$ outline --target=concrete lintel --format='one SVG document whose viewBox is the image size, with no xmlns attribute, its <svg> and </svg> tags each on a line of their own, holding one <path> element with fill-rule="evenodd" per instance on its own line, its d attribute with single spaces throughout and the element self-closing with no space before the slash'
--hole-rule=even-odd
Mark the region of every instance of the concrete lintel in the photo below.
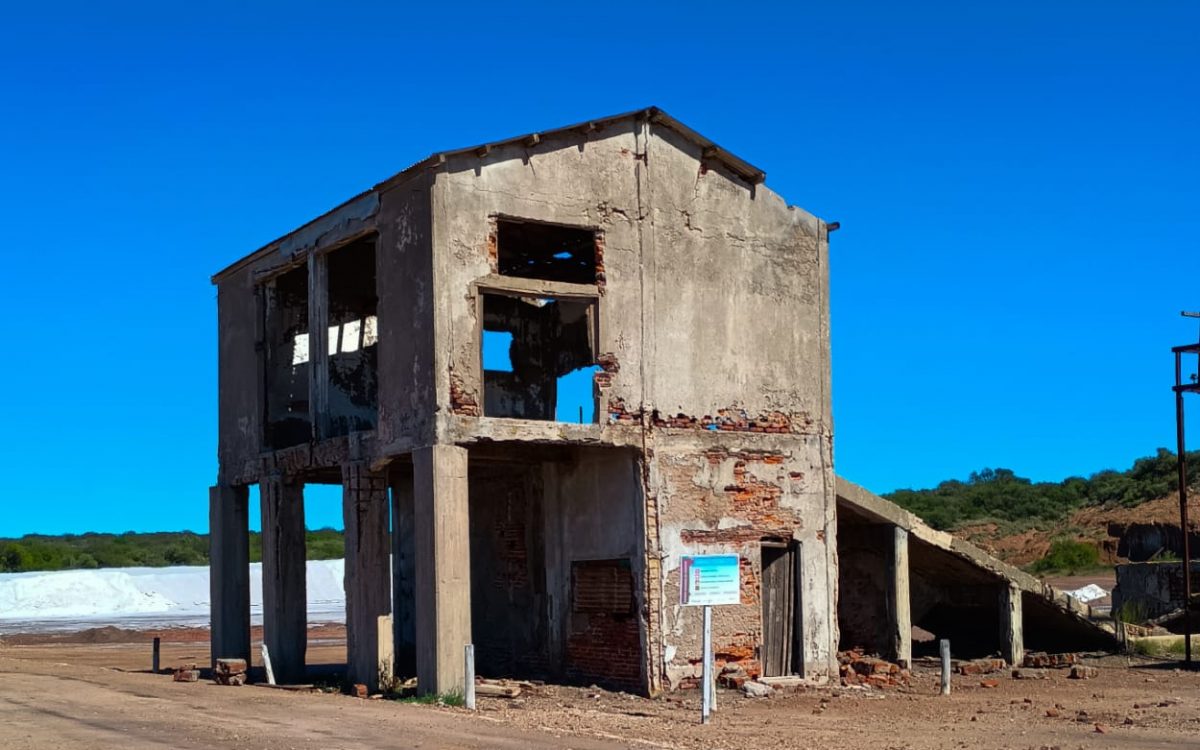
<svg viewBox="0 0 1200 750">
<path fill-rule="evenodd" d="M 248 501 L 248 488 L 244 485 L 219 485 L 210 488 L 210 578 L 211 624 L 211 666 L 220 658 L 240 658 L 249 660 L 251 656 Z"/>
<path fill-rule="evenodd" d="M 582 299 L 598 299 L 600 295 L 599 288 L 594 284 L 582 284 L 504 276 L 493 274 L 473 282 L 478 292 L 525 296 Z"/>
<path fill-rule="evenodd" d="M 439 694 L 462 689 L 464 685 L 463 647 L 472 640 L 470 553 L 468 495 L 468 451 L 458 446 L 436 445 L 413 453 L 414 474 L 415 586 L 416 621 L 415 629 L 418 690 L 423 694 Z"/>
</svg>

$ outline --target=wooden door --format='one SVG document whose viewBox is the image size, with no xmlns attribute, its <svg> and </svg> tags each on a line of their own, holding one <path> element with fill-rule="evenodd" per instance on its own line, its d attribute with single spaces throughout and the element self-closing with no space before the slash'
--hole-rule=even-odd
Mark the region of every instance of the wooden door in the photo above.
<svg viewBox="0 0 1200 750">
<path fill-rule="evenodd" d="M 764 676 L 783 676 L 802 673 L 802 660 L 799 646 L 801 629 L 799 549 L 796 543 L 763 542 L 761 547 L 763 640 L 760 656 Z"/>
</svg>

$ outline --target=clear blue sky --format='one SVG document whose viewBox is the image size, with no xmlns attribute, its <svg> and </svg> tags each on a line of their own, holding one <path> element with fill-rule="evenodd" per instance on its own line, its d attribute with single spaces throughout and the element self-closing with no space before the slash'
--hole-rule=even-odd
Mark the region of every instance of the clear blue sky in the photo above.
<svg viewBox="0 0 1200 750">
<path fill-rule="evenodd" d="M 0 534 L 206 528 L 208 487 L 216 475 L 216 312 L 210 273 L 434 150 L 452 148 L 655 104 L 768 172 L 769 187 L 843 229 L 832 238 L 832 296 L 837 470 L 875 490 L 925 486 L 987 466 L 1004 466 L 1040 480 L 1118 467 L 1174 441 L 1169 346 L 1195 339 L 1198 327 L 1176 316 L 1200 303 L 1200 5 L 1194 2 L 1090 2 L 802 3 L 715 5 L 486 4 L 473 7 L 285 3 L 9 4 L 0 23 L 0 213 L 4 230 L 0 325 L 3 340 Z M 321 493 L 309 505 L 311 525 L 340 524 L 336 494 Z"/>
</svg>

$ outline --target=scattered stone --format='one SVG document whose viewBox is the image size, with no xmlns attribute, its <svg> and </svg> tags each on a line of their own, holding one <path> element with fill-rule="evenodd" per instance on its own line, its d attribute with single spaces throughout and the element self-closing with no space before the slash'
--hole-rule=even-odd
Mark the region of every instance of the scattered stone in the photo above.
<svg viewBox="0 0 1200 750">
<path fill-rule="evenodd" d="M 1095 678 L 1098 674 L 1098 670 L 1094 667 L 1086 666 L 1079 664 L 1071 666 L 1068 676 L 1071 679 L 1090 679 Z"/>
<path fill-rule="evenodd" d="M 841 682 L 845 686 L 867 685 L 882 688 L 910 685 L 911 673 L 897 664 L 881 659 L 865 655 L 856 650 L 839 653 Z"/>
<path fill-rule="evenodd" d="M 1065 667 L 1079 663 L 1081 658 L 1078 653 L 1069 653 L 1051 654 L 1043 652 L 1026 652 L 1023 662 L 1023 667 L 1038 668 L 1058 668 Z"/>
<path fill-rule="evenodd" d="M 1126 716 L 1123 721 L 1123 724 L 1128 725 L 1133 725 L 1135 722 L 1133 718 L 1128 716 Z"/>
<path fill-rule="evenodd" d="M 1020 680 L 1045 680 L 1049 678 L 1049 674 L 1046 669 L 1028 668 L 1018 668 L 1012 670 L 1012 678 Z"/>
<path fill-rule="evenodd" d="M 198 682 L 200 676 L 200 672 L 194 664 L 189 666 L 182 666 L 175 669 L 173 673 L 173 680 L 176 682 Z"/>
<path fill-rule="evenodd" d="M 954 671 L 960 674 L 967 675 L 976 675 L 987 674 L 1004 670 L 1008 664 L 1002 659 L 977 659 L 968 661 L 959 661 L 953 664 Z"/>
<path fill-rule="evenodd" d="M 353 685 L 353 695 L 360 699 L 368 699 L 368 690 L 366 685 L 361 683 Z"/>
<path fill-rule="evenodd" d="M 741 687 L 741 691 L 745 696 L 753 698 L 764 698 L 768 697 L 774 692 L 774 688 L 762 683 L 754 681 L 747 681 Z"/>
<path fill-rule="evenodd" d="M 1106 734 L 1108 730 L 1106 726 L 1097 722 L 1094 726 L 1094 732 L 1102 734 Z"/>
<path fill-rule="evenodd" d="M 1159 707 L 1167 707 L 1177 705 L 1183 702 L 1177 698 L 1168 698 L 1161 701 L 1156 705 Z"/>
<path fill-rule="evenodd" d="M 1060 711 L 1054 708 L 1045 710 L 1046 716 L 1050 718 L 1057 718 L 1061 716 Z"/>
<path fill-rule="evenodd" d="M 243 686 L 246 682 L 246 674 L 248 667 L 246 659 L 217 659 L 214 671 L 214 679 L 216 683 L 229 686 Z"/>
<path fill-rule="evenodd" d="M 983 680 L 979 683 L 981 687 L 991 689 L 998 688 L 999 682 L 995 680 Z"/>
</svg>

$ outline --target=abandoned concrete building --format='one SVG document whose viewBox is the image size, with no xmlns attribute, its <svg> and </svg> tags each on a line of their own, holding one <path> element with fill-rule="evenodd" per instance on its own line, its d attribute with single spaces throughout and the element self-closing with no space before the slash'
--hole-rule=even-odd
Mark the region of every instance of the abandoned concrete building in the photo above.
<svg viewBox="0 0 1200 750">
<path fill-rule="evenodd" d="M 713 612 L 717 658 L 765 675 L 835 676 L 839 646 L 864 645 L 904 660 L 911 657 L 908 561 L 918 561 L 929 578 L 958 575 L 989 622 L 968 641 L 975 650 L 1019 651 L 1022 593 L 1004 573 L 943 565 L 935 544 L 909 544 L 905 520 L 840 499 L 832 459 L 827 225 L 764 187 L 764 173 L 654 108 L 429 157 L 219 272 L 219 477 L 211 492 L 213 658 L 250 656 L 248 488 L 259 485 L 263 534 L 264 637 L 281 680 L 302 679 L 306 651 L 304 485 L 343 486 L 349 681 L 378 685 L 380 641 L 392 644 L 394 675 L 417 675 L 421 692 L 439 693 L 461 687 L 464 644 L 475 643 L 479 674 L 605 684 L 647 694 L 696 682 L 700 610 L 677 605 L 681 554 L 734 551 L 742 557 L 742 604 Z M 921 587 L 929 628 L 963 629 L 954 616 L 956 589 Z"/>
</svg>

